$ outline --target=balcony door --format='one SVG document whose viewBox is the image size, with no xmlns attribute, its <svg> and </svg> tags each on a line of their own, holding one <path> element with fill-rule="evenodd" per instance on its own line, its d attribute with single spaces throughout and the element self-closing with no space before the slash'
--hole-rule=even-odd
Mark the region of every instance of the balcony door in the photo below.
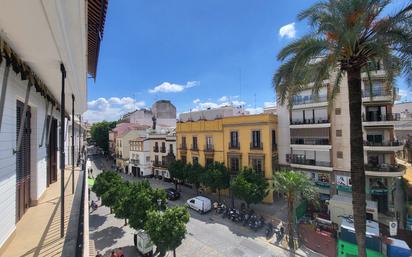
<svg viewBox="0 0 412 257">
<path fill-rule="evenodd" d="M 31 119 L 31 112 L 29 106 L 25 116 L 24 128 L 22 131 L 22 135 L 20 149 L 16 154 L 16 222 L 20 220 L 23 216 L 26 211 L 30 206 L 30 195 L 31 171 L 30 167 L 31 159 L 30 153 L 31 149 L 31 125 L 30 127 Z M 16 141 L 17 143 L 18 132 L 19 134 L 21 123 L 21 119 L 23 112 L 24 105 L 21 101 L 17 101 L 16 116 Z"/>
</svg>

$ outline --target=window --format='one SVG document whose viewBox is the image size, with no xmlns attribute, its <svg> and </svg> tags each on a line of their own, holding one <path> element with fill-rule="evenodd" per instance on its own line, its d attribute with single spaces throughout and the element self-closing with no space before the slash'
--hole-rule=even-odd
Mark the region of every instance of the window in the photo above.
<svg viewBox="0 0 412 257">
<path fill-rule="evenodd" d="M 336 137 L 341 137 L 342 135 L 342 130 L 336 130 Z"/>
<path fill-rule="evenodd" d="M 147 163 L 150 162 L 150 156 L 148 156 L 147 155 L 146 160 Z"/>
<path fill-rule="evenodd" d="M 155 155 L 155 163 L 157 164 L 159 161 L 159 156 L 157 155 Z"/>
<path fill-rule="evenodd" d="M 194 164 L 198 164 L 198 157 L 192 157 L 192 163 Z"/>
<path fill-rule="evenodd" d="M 214 161 L 213 158 L 206 158 L 206 163 L 205 167 L 210 166 L 208 165 L 213 164 Z"/>
<path fill-rule="evenodd" d="M 263 173 L 263 159 L 257 158 L 252 158 L 251 161 L 251 165 L 254 170 L 258 173 Z"/>
<path fill-rule="evenodd" d="M 276 134 L 275 130 L 272 130 L 272 149 L 273 151 L 276 147 Z"/>
<path fill-rule="evenodd" d="M 258 130 L 254 131 L 252 131 L 252 147 L 255 148 L 260 148 L 261 146 L 261 144 L 260 131 Z"/>
<path fill-rule="evenodd" d="M 181 160 L 185 165 L 187 162 L 187 157 L 184 155 L 181 156 Z"/>
<path fill-rule="evenodd" d="M 206 136 L 206 145 L 208 146 L 212 146 L 213 144 L 213 140 L 212 136 Z"/>
<path fill-rule="evenodd" d="M 169 153 L 173 153 L 173 144 L 169 144 Z"/>
<path fill-rule="evenodd" d="M 341 115 L 341 108 L 335 108 L 335 114 L 337 115 Z"/>
<path fill-rule="evenodd" d="M 238 136 L 238 132 L 236 131 L 231 131 L 230 134 L 230 146 L 233 147 L 237 147 L 235 148 L 239 147 Z"/>
<path fill-rule="evenodd" d="M 192 149 L 197 150 L 198 148 L 198 146 L 197 137 L 193 137 L 192 141 L 193 139 L 193 142 Z"/>
<path fill-rule="evenodd" d="M 343 157 L 343 152 L 341 151 L 337 151 L 337 158 L 342 159 Z"/>
<path fill-rule="evenodd" d="M 233 172 L 237 172 L 239 171 L 240 163 L 239 157 L 230 157 L 230 171 Z"/>
<path fill-rule="evenodd" d="M 182 143 L 181 147 L 184 149 L 186 149 L 186 137 L 182 137 Z"/>
</svg>

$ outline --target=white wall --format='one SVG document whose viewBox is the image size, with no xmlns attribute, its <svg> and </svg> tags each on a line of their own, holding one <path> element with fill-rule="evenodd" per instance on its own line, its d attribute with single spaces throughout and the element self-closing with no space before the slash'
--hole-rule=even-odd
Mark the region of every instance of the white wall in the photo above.
<svg viewBox="0 0 412 257">
<path fill-rule="evenodd" d="M 282 106 L 278 105 L 277 109 L 278 113 L 278 136 L 277 141 L 278 145 L 279 163 L 281 165 L 289 165 L 286 161 L 286 155 L 291 153 L 290 152 L 290 138 L 289 117 L 289 111 L 286 106 Z"/>
</svg>

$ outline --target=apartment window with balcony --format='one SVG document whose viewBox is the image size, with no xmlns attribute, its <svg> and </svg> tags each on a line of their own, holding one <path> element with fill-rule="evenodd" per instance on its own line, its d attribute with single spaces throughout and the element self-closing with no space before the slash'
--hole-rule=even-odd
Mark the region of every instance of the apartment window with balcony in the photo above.
<svg viewBox="0 0 412 257">
<path fill-rule="evenodd" d="M 155 152 L 159 152 L 159 147 L 158 142 L 155 142 L 155 144 L 153 148 L 154 153 Z"/>
<path fill-rule="evenodd" d="M 182 149 L 186 149 L 187 147 L 186 141 L 186 137 L 182 137 L 182 141 L 181 146 Z"/>
<path fill-rule="evenodd" d="M 187 162 L 187 157 L 184 155 L 181 156 L 181 160 L 185 165 Z"/>
<path fill-rule="evenodd" d="M 239 142 L 238 131 L 231 131 L 230 134 L 230 143 L 229 148 L 239 148 Z"/>
<path fill-rule="evenodd" d="M 213 151 L 213 137 L 211 136 L 206 136 L 206 143 L 205 150 L 208 151 Z"/>
<path fill-rule="evenodd" d="M 381 134 L 368 134 L 367 137 L 367 144 L 374 145 L 381 145 L 383 142 L 383 135 Z"/>
<path fill-rule="evenodd" d="M 160 156 L 156 155 L 155 156 L 154 164 L 157 165 L 159 162 L 159 157 Z"/>
<path fill-rule="evenodd" d="M 240 158 L 238 157 L 230 157 L 230 171 L 233 173 L 237 173 L 239 171 L 240 167 Z"/>
<path fill-rule="evenodd" d="M 169 144 L 169 153 L 173 154 L 173 144 Z"/>
<path fill-rule="evenodd" d="M 197 137 L 194 136 L 192 139 L 193 144 L 192 145 L 192 150 L 198 150 L 198 144 Z"/>
<path fill-rule="evenodd" d="M 206 160 L 205 165 L 206 163 L 205 167 L 209 166 L 209 165 L 213 164 L 214 160 L 213 158 L 206 158 Z"/>
<path fill-rule="evenodd" d="M 198 157 L 192 157 L 192 163 L 194 164 L 198 164 L 199 162 L 199 161 Z"/>
<path fill-rule="evenodd" d="M 276 148 L 276 131 L 274 130 L 273 129 L 271 133 L 272 135 L 272 150 L 275 150 Z"/>
<path fill-rule="evenodd" d="M 258 173 L 263 175 L 263 158 L 251 158 L 250 160 L 250 164 L 254 171 L 256 171 Z"/>
<path fill-rule="evenodd" d="M 259 130 L 256 130 L 252 131 L 252 139 L 251 148 L 257 149 L 261 149 L 262 148 L 261 137 L 261 131 Z"/>
<path fill-rule="evenodd" d="M 167 165 L 167 161 L 166 156 L 162 156 L 162 165 Z"/>
<path fill-rule="evenodd" d="M 162 142 L 161 151 L 162 153 L 166 153 L 166 147 L 165 142 Z"/>
</svg>

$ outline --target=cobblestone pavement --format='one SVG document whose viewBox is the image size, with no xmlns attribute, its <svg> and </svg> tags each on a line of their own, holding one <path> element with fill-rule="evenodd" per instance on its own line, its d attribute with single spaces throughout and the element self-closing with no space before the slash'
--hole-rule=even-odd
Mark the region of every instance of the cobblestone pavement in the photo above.
<svg viewBox="0 0 412 257">
<path fill-rule="evenodd" d="M 320 256 L 312 252 L 299 250 L 294 254 L 282 248 L 276 246 L 269 243 L 264 236 L 264 229 L 254 232 L 249 229 L 238 224 L 233 223 L 227 219 L 224 219 L 212 212 L 203 215 L 191 210 L 190 211 L 191 217 L 187 227 L 188 232 L 181 246 L 176 249 L 177 256 L 188 257 L 207 257 L 222 256 L 238 257 L 245 256 L 249 257 L 256 256 L 266 257 L 289 256 Z M 105 256 L 110 256 L 110 251 L 121 246 L 126 256 L 139 256 L 133 246 L 133 229 L 124 225 L 124 220 L 115 218 L 113 214 L 110 214 L 107 207 L 102 206 L 92 213 L 90 213 L 90 238 L 94 244 L 94 248 Z M 173 184 L 154 179 L 148 179 L 153 187 L 160 188 L 173 187 Z M 185 200 L 193 195 L 193 190 L 183 188 L 182 199 L 168 204 L 184 204 Z M 92 164 L 95 177 L 104 166 L 105 160 L 98 158 Z M 124 178 L 130 180 L 137 180 L 137 178 L 122 174 Z M 96 199 L 95 195 L 91 192 L 91 198 Z M 172 256 L 171 251 L 167 256 Z"/>
</svg>

